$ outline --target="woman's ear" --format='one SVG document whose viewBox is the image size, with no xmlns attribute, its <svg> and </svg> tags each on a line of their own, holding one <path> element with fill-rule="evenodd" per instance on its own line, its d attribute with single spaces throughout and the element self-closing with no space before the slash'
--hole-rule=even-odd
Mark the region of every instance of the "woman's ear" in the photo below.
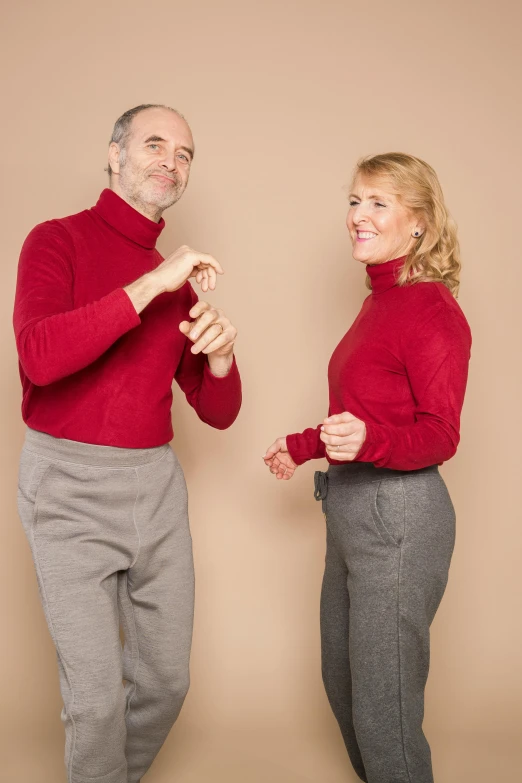
<svg viewBox="0 0 522 783">
<path fill-rule="evenodd" d="M 412 236 L 416 239 L 417 239 L 424 234 L 425 230 L 425 225 L 424 221 L 420 220 L 418 221 L 417 221 L 412 231 Z"/>
</svg>

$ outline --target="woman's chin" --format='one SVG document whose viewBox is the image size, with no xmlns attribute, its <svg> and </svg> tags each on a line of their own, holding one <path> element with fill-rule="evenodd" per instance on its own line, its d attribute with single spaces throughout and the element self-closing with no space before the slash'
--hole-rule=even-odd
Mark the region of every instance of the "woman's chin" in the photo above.
<svg viewBox="0 0 522 783">
<path fill-rule="evenodd" d="M 373 263 L 373 260 L 370 253 L 369 253 L 359 246 L 355 245 L 352 250 L 352 255 L 354 260 L 365 264 L 369 264 Z"/>
</svg>

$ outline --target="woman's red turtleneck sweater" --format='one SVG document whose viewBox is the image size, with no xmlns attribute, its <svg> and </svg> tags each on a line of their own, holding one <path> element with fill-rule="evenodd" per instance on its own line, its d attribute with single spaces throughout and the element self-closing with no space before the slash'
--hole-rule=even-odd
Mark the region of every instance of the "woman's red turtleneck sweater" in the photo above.
<svg viewBox="0 0 522 783">
<path fill-rule="evenodd" d="M 328 367 L 329 395 L 329 415 L 349 412 L 366 423 L 366 440 L 354 461 L 372 463 L 379 467 L 402 470 L 413 470 L 444 462 L 454 455 L 459 441 L 459 423 L 466 385 L 471 343 L 470 329 L 459 306 L 447 287 L 440 283 L 418 283 L 402 286 L 396 284 L 397 274 L 404 262 L 403 258 L 367 267 L 372 289 L 355 321 L 334 351 Z M 326 457 L 325 445 L 320 439 L 320 426 L 287 436 L 287 446 L 292 459 L 299 465 L 310 459 Z M 330 459 L 331 464 L 348 464 Z"/>
<path fill-rule="evenodd" d="M 241 384 L 235 361 L 227 377 L 213 377 L 205 355 L 190 353 L 191 343 L 179 330 L 180 321 L 189 319 L 188 313 L 198 298 L 188 282 L 176 292 L 160 294 L 138 315 L 123 287 L 157 267 L 163 258 L 154 246 L 165 224 L 162 218 L 158 224 L 140 214 L 111 190 L 104 190 L 93 208 L 68 217 L 40 224 L 30 232 L 23 246 L 19 264 L 14 321 L 23 390 L 22 415 L 29 427 L 56 437 L 101 445 L 131 448 L 155 447 L 170 442 L 173 432 L 171 419 L 172 383 L 175 379 L 201 419 L 220 430 L 233 424 L 241 404 Z"/>
</svg>

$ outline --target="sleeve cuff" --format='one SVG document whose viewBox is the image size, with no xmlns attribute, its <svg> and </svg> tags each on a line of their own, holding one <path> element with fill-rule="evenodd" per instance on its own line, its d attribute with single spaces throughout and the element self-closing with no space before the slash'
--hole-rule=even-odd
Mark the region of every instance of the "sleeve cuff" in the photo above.
<svg viewBox="0 0 522 783">
<path fill-rule="evenodd" d="M 120 312 L 124 321 L 129 323 L 133 327 L 137 326 L 141 323 L 141 319 L 134 306 L 130 298 L 124 289 L 120 288 L 115 291 L 114 294 L 115 299 L 120 308 Z"/>
<path fill-rule="evenodd" d="M 369 462 L 373 463 L 378 467 L 384 467 L 390 452 L 390 441 L 386 426 L 373 423 L 366 423 L 366 438 L 361 449 L 354 460 L 360 462 Z"/>
<path fill-rule="evenodd" d="M 299 448 L 299 434 L 295 433 L 286 436 L 286 443 L 288 451 L 291 457 L 295 464 L 299 466 L 305 463 L 308 458 L 302 454 Z"/>
</svg>

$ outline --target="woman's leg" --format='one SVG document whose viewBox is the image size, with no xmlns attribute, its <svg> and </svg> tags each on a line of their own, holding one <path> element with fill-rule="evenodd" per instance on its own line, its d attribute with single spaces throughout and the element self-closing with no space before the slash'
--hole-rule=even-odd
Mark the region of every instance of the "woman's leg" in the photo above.
<svg viewBox="0 0 522 783">
<path fill-rule="evenodd" d="M 352 713 L 352 686 L 349 655 L 349 619 L 350 603 L 347 585 L 347 567 L 335 544 L 331 532 L 327 530 L 327 546 L 325 566 L 321 597 L 321 628 L 322 670 L 323 680 L 330 705 L 339 724 L 344 741 L 354 768 L 361 780 L 368 781 L 354 729 Z"/>
<path fill-rule="evenodd" d="M 454 512 L 444 484 L 437 471 L 380 479 L 381 473 L 368 480 L 341 487 L 330 487 L 328 499 L 328 523 L 346 564 L 350 605 L 349 657 L 352 688 L 353 724 L 369 783 L 433 783 L 430 749 L 422 730 L 424 707 L 424 692 L 429 666 L 429 628 L 444 591 L 454 542 Z"/>
</svg>

